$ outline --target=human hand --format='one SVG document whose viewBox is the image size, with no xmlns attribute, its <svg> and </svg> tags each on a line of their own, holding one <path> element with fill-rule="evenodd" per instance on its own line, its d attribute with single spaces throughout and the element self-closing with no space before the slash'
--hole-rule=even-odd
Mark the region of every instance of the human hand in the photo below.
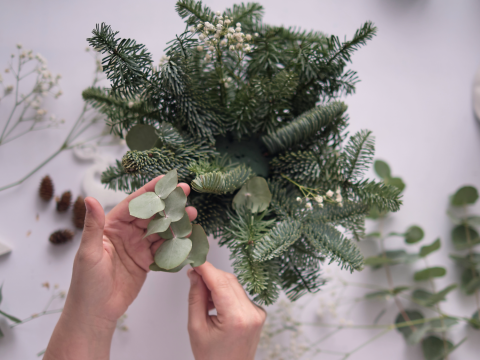
<svg viewBox="0 0 480 360">
<path fill-rule="evenodd" d="M 196 360 L 253 360 L 258 344 L 262 327 L 266 317 L 265 311 L 256 305 L 250 300 L 234 275 L 217 269 L 207 261 L 206 263 L 187 272 L 191 282 L 189 297 L 189 307 L 188 328 L 192 350 Z M 214 308 L 218 311 L 216 316 L 209 316 L 208 311 Z"/>
<path fill-rule="evenodd" d="M 154 191 L 155 184 L 162 177 L 158 177 L 122 201 L 105 217 L 102 207 L 95 199 L 89 197 L 84 200 L 87 209 L 82 239 L 74 261 L 71 285 L 62 314 L 46 352 L 45 360 L 60 358 L 77 359 L 108 359 L 111 340 L 118 318 L 124 314 L 139 292 L 144 282 L 155 252 L 163 241 L 156 233 L 144 238 L 149 220 L 137 219 L 129 214 L 128 205 L 131 200 L 148 191 Z M 186 207 L 190 222 L 196 218 L 198 212 L 192 207 Z M 188 197 L 191 188 L 184 183 L 178 184 Z"/>
</svg>

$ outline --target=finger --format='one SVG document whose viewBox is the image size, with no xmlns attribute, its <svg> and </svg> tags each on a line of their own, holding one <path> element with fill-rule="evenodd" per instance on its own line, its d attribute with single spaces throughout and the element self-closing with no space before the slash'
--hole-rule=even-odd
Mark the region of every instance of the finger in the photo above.
<svg viewBox="0 0 480 360">
<path fill-rule="evenodd" d="M 102 256 L 103 250 L 103 236 L 105 221 L 105 217 L 103 209 L 99 202 L 95 199 L 91 197 L 87 197 L 84 201 L 85 201 L 86 212 L 84 226 L 80 248 L 84 251 L 88 252 L 90 256 L 99 255 L 97 256 Z"/>
<path fill-rule="evenodd" d="M 157 250 L 165 240 L 163 239 L 156 241 L 150 246 L 152 256 L 154 257 Z"/>
<path fill-rule="evenodd" d="M 211 291 L 212 300 L 215 305 L 219 317 L 224 315 L 229 316 L 239 309 L 239 302 L 231 284 L 231 275 L 215 268 L 211 263 L 205 262 L 204 264 L 193 269 L 201 276 L 207 287 Z"/>
<path fill-rule="evenodd" d="M 188 301 L 188 325 L 189 331 L 198 331 L 205 327 L 207 323 L 209 307 L 208 294 L 208 290 L 201 276 L 190 268 L 187 273 L 190 279 L 190 289 Z"/>
<path fill-rule="evenodd" d="M 195 207 L 191 206 L 189 206 L 185 208 L 185 212 L 186 211 L 190 221 L 192 221 L 196 219 L 198 214 L 198 212 Z"/>
<path fill-rule="evenodd" d="M 190 186 L 188 184 L 184 183 L 179 183 L 178 186 L 180 186 L 183 190 L 186 196 L 188 197 L 190 193 Z"/>
</svg>

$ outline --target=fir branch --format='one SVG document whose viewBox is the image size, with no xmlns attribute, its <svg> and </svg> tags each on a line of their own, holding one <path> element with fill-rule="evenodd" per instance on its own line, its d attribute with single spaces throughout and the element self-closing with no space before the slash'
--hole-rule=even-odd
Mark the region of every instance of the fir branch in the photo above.
<svg viewBox="0 0 480 360">
<path fill-rule="evenodd" d="M 220 196 L 204 193 L 192 192 L 188 198 L 189 205 L 195 207 L 197 211 L 197 217 L 194 222 L 202 225 L 207 235 L 212 235 L 215 237 L 219 237 L 222 235 L 224 227 L 228 224 L 228 211 L 231 210 L 232 196 Z"/>
<path fill-rule="evenodd" d="M 116 166 L 110 166 L 102 173 L 101 178 L 101 182 L 106 185 L 109 189 L 120 191 L 128 193 L 131 193 L 140 188 L 151 180 L 148 176 L 136 175 L 138 176 L 133 176 L 129 173 L 125 172 L 121 162 L 117 160 L 116 162 Z"/>
<path fill-rule="evenodd" d="M 92 31 L 93 37 L 87 39 L 90 45 L 103 54 L 108 54 L 102 61 L 103 69 L 107 77 L 112 83 L 111 90 L 112 94 L 118 96 L 123 96 L 127 98 L 132 98 L 139 92 L 148 80 L 148 76 L 150 72 L 151 56 L 143 44 L 137 44 L 135 40 L 127 39 L 119 39 L 115 37 L 119 32 L 114 32 L 109 25 L 102 23 L 101 25 L 97 24 L 95 29 Z"/>
<path fill-rule="evenodd" d="M 342 269 L 347 268 L 352 272 L 355 270 L 361 270 L 363 267 L 363 256 L 359 250 L 350 240 L 346 238 L 337 230 L 333 227 L 324 223 L 318 222 L 316 223 L 310 223 L 306 224 L 304 229 L 306 237 L 311 244 L 326 257 L 330 258 L 330 262 L 337 261 Z"/>
<path fill-rule="evenodd" d="M 277 224 L 269 233 L 256 243 L 253 252 L 253 258 L 257 261 L 263 262 L 281 256 L 301 235 L 301 223 L 293 219 L 288 219 Z"/>
<path fill-rule="evenodd" d="M 400 194 L 401 192 L 396 186 L 388 185 L 383 182 L 379 183 L 367 179 L 358 183 L 350 184 L 351 189 L 356 200 L 362 202 L 370 207 L 374 206 L 377 207 L 380 212 L 386 211 L 390 211 L 394 212 L 398 211 L 402 202 Z"/>
<path fill-rule="evenodd" d="M 176 3 L 176 10 L 180 17 L 184 19 L 188 17 L 186 21 L 187 25 L 191 25 L 195 24 L 199 21 L 204 22 L 213 22 L 214 17 L 214 13 L 209 7 L 205 6 L 202 7 L 202 1 L 186 0 L 181 0 Z"/>
<path fill-rule="evenodd" d="M 267 147 L 271 154 L 274 154 L 291 148 L 298 144 L 304 143 L 336 119 L 342 117 L 347 108 L 345 104 L 341 102 L 335 102 L 323 107 L 317 107 L 303 114 L 287 125 L 279 129 L 273 134 L 263 136 L 262 140 Z"/>
<path fill-rule="evenodd" d="M 224 16 L 225 15 L 232 19 L 232 24 L 241 23 L 243 28 L 250 30 L 250 27 L 255 23 L 260 22 L 263 16 L 264 12 L 263 6 L 258 3 L 246 3 L 248 4 L 241 3 L 240 5 L 234 4 L 232 9 L 226 9 Z"/>
<path fill-rule="evenodd" d="M 374 138 L 371 134 L 371 131 L 361 130 L 351 137 L 342 154 L 345 162 L 345 169 L 344 171 L 345 181 L 350 181 L 354 179 L 362 177 L 364 173 L 372 162 L 375 150 L 374 142 Z"/>
<path fill-rule="evenodd" d="M 217 194 L 218 195 L 231 193 L 241 187 L 253 174 L 251 169 L 242 164 L 226 172 L 217 171 L 198 175 L 191 183 L 193 189 L 198 192 Z"/>
</svg>

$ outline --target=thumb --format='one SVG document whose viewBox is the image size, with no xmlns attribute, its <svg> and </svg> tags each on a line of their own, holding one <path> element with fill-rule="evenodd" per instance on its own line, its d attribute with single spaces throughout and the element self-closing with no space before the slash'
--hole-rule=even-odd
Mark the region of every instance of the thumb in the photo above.
<svg viewBox="0 0 480 360">
<path fill-rule="evenodd" d="M 103 247 L 103 234 L 105 222 L 105 217 L 103 209 L 99 202 L 95 199 L 91 197 L 85 198 L 86 213 L 83 233 L 80 247 L 89 253 L 94 253 L 99 252 L 100 254 Z"/>
<path fill-rule="evenodd" d="M 203 328 L 206 323 L 208 315 L 208 291 L 206 286 L 201 276 L 194 271 L 193 269 L 189 269 L 187 273 L 190 279 L 190 283 L 191 283 L 188 301 L 188 326 L 189 332 L 196 332 Z"/>
</svg>

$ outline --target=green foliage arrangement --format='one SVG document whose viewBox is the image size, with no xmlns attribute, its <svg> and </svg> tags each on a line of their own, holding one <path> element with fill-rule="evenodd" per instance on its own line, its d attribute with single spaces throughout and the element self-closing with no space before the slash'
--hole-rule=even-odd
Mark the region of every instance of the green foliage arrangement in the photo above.
<svg viewBox="0 0 480 360">
<path fill-rule="evenodd" d="M 157 176 L 176 169 L 180 180 L 190 183 L 193 189 L 189 202 L 198 209 L 197 222 L 209 233 L 221 238 L 220 244 L 230 247 L 235 270 L 240 280 L 259 303 L 272 304 L 282 288 L 293 301 L 308 292 L 316 292 L 324 282 L 319 275 L 322 260 L 336 261 L 351 271 L 362 269 L 363 259 L 352 238 L 358 239 L 363 236 L 365 217 L 373 206 L 379 211 L 397 211 L 401 204 L 398 187 L 362 178 L 374 155 L 374 139 L 370 131 L 360 131 L 347 139 L 347 106 L 337 97 L 354 93 L 358 79 L 355 72 L 346 68 L 354 52 L 376 34 L 376 28 L 369 21 L 358 29 L 351 40 L 341 41 L 337 36 L 262 23 L 263 7 L 256 3 L 239 4 L 216 14 L 200 2 L 181 0 L 176 3 L 176 11 L 186 22 L 186 30 L 170 42 L 159 66 L 155 66 L 145 46 L 131 39 L 122 38 L 106 24 L 97 25 L 88 41 L 92 47 L 103 54 L 103 70 L 111 83 L 109 90 L 91 86 L 83 92 L 84 99 L 106 115 L 112 132 L 125 138 L 130 149 L 118 163 L 103 173 L 102 180 L 109 188 L 131 192 Z"/>
</svg>

